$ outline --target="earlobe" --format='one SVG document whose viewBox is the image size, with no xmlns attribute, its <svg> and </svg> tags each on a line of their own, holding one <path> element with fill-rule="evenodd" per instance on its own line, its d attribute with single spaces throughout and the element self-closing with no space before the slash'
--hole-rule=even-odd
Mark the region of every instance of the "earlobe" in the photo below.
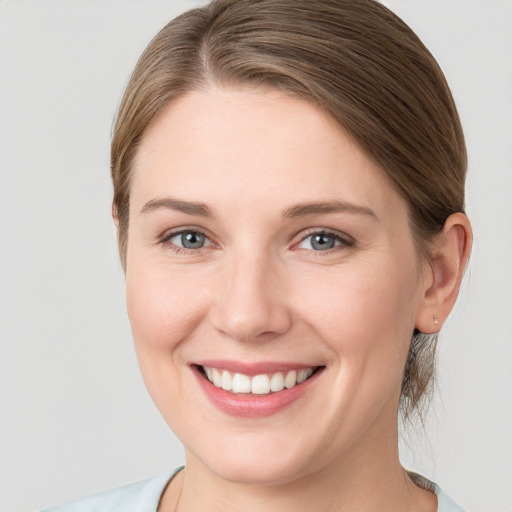
<svg viewBox="0 0 512 512">
<path fill-rule="evenodd" d="M 423 299 L 416 318 L 416 328 L 424 333 L 434 333 L 438 332 L 453 308 L 459 292 L 464 270 L 469 257 L 472 240 L 472 230 L 468 219 L 463 213 L 454 213 L 446 220 L 444 228 L 435 243 L 431 251 L 430 268 L 431 275 L 425 290 Z"/>
<path fill-rule="evenodd" d="M 118 208 L 116 203 L 114 202 L 113 201 L 111 210 L 112 218 L 113 219 L 116 229 L 116 231 L 119 232 L 119 221 Z"/>
</svg>

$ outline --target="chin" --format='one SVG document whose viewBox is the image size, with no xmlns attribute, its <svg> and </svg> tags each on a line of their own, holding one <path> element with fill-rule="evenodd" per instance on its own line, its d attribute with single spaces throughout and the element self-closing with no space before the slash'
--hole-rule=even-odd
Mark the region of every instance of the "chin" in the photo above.
<svg viewBox="0 0 512 512">
<path fill-rule="evenodd" d="M 279 453 L 269 459 L 258 456 L 248 457 L 241 459 L 235 456 L 227 456 L 220 464 L 218 459 L 208 466 L 211 471 L 224 480 L 234 483 L 245 485 L 251 485 L 268 486 L 288 483 L 296 480 L 307 473 L 307 464 L 303 465 L 294 461 L 283 461 Z"/>
<path fill-rule="evenodd" d="M 248 485 L 269 485 L 284 484 L 296 480 L 311 471 L 314 458 L 311 448 L 305 451 L 304 447 L 312 444 L 295 441 L 291 443 L 293 434 L 279 435 L 272 439 L 267 433 L 263 436 L 255 434 L 250 440 L 246 434 L 230 440 L 217 439 L 214 451 L 204 446 L 197 449 L 192 457 L 202 465 L 207 467 L 212 473 L 225 480 L 230 482 Z M 188 464 L 189 453 L 187 449 L 187 462 Z"/>
</svg>

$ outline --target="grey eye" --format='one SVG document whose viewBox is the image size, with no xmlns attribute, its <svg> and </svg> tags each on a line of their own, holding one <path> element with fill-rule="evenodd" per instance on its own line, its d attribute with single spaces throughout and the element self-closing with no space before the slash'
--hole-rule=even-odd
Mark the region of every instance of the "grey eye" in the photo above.
<svg viewBox="0 0 512 512">
<path fill-rule="evenodd" d="M 333 236 L 325 234 L 316 234 L 311 236 L 311 247 L 315 250 L 327 250 L 333 248 L 337 242 Z"/>
<path fill-rule="evenodd" d="M 200 248 L 204 246 L 206 237 L 203 234 L 195 232 L 189 232 L 185 233 L 182 233 L 181 238 L 181 243 L 184 248 L 192 249 L 196 249 Z"/>
<path fill-rule="evenodd" d="M 192 250 L 201 248 L 207 246 L 211 244 L 206 236 L 202 233 L 195 231 L 184 231 L 173 236 L 170 240 L 171 243 L 179 247 Z"/>
<path fill-rule="evenodd" d="M 303 249 L 318 251 L 325 251 L 333 248 L 340 245 L 340 240 L 335 236 L 328 233 L 315 233 L 310 235 L 305 238 L 300 242 L 299 247 Z"/>
</svg>

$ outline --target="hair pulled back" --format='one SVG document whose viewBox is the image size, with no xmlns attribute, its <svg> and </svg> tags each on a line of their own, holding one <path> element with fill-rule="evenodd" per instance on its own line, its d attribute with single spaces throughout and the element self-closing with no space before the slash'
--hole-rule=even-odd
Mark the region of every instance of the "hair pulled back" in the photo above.
<svg viewBox="0 0 512 512">
<path fill-rule="evenodd" d="M 224 87 L 246 86 L 275 88 L 314 104 L 338 123 L 382 170 L 408 203 L 412 229 L 421 258 L 429 258 L 428 243 L 441 231 L 448 216 L 464 210 L 464 186 L 467 160 L 463 134 L 455 104 L 441 69 L 431 54 L 409 27 L 396 15 L 374 0 L 215 0 L 206 6 L 186 12 L 166 25 L 149 44 L 134 69 L 118 111 L 111 148 L 111 168 L 114 187 L 114 211 L 118 221 L 120 256 L 125 267 L 129 216 L 130 185 L 137 149 L 145 130 L 158 112 L 175 99 L 189 91 L 208 88 L 213 84 Z M 414 332 L 402 382 L 401 408 L 406 417 L 419 406 L 432 387 L 437 336 Z"/>
</svg>

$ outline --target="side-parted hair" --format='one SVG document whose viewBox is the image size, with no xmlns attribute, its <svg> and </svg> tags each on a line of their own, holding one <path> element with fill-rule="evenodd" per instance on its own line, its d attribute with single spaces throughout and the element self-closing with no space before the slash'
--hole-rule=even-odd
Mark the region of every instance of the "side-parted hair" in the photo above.
<svg viewBox="0 0 512 512">
<path fill-rule="evenodd" d="M 228 88 L 247 86 L 258 88 L 273 88 L 316 105 L 348 133 L 367 156 L 375 162 L 408 204 L 411 226 L 420 259 L 429 259 L 429 244 L 441 232 L 448 215 L 464 211 L 464 190 L 467 161 L 463 131 L 449 87 L 437 62 L 413 31 L 397 16 L 375 0 L 215 0 L 204 7 L 191 10 L 177 17 L 164 27 L 149 44 L 134 69 L 121 102 L 115 124 L 111 149 L 111 169 L 114 188 L 113 210 L 118 222 L 119 246 L 121 261 L 126 269 L 131 179 L 136 155 L 143 134 L 157 113 L 174 100 L 192 90 L 207 89 L 213 85 Z M 429 397 L 433 382 L 437 336 L 414 331 L 402 384 L 401 409 L 406 418 Z"/>
</svg>

